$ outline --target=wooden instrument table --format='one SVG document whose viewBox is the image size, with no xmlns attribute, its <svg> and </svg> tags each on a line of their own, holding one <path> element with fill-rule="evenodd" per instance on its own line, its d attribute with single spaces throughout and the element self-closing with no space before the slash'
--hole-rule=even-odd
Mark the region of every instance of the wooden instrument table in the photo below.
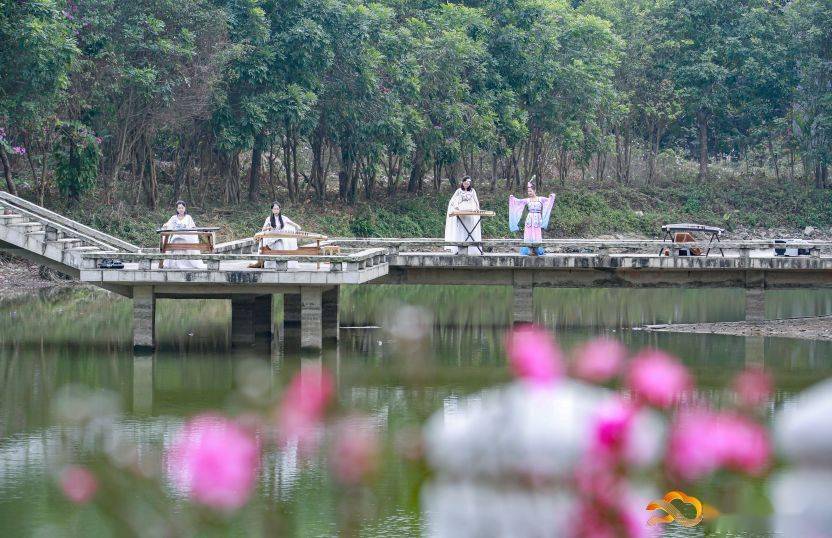
<svg viewBox="0 0 832 538">
<path fill-rule="evenodd" d="M 293 232 L 283 231 L 264 231 L 256 233 L 253 240 L 260 242 L 259 253 L 266 255 L 291 255 L 295 254 L 312 255 L 319 255 L 323 252 L 320 242 L 329 239 L 324 235 L 310 232 L 298 231 Z M 293 250 L 273 250 L 263 244 L 263 239 L 305 239 L 311 241 L 315 241 L 315 245 L 305 245 Z"/>
<path fill-rule="evenodd" d="M 448 213 L 452 216 L 456 216 L 463 228 L 466 232 L 467 236 L 464 242 L 476 242 L 473 237 L 474 232 L 481 224 L 482 217 L 491 217 L 495 216 L 495 212 L 486 210 L 458 210 Z M 472 216 L 477 217 L 475 224 L 470 229 L 467 227 L 463 218 L 467 216 Z M 482 244 L 475 245 L 481 254 L 483 254 Z"/>
<path fill-rule="evenodd" d="M 200 227 L 177 230 L 165 228 L 155 230 L 160 236 L 160 253 L 164 253 L 174 251 L 190 251 L 195 250 L 204 253 L 213 253 L 215 241 L 215 233 L 220 229 L 217 227 Z M 196 235 L 198 239 L 198 243 L 191 243 L 171 242 L 170 237 L 180 235 Z M 159 268 L 162 268 L 164 260 L 159 260 Z"/>
<path fill-rule="evenodd" d="M 708 246 L 705 256 L 708 256 L 712 243 L 719 243 L 721 234 L 725 232 L 724 229 L 714 226 L 689 223 L 680 223 L 678 224 L 668 224 L 662 226 L 663 237 L 663 241 L 670 240 L 676 242 L 676 234 L 683 233 L 689 235 L 690 239 L 685 238 L 683 242 L 692 242 L 693 238 L 689 234 L 698 232 L 706 234 L 709 237 Z M 715 248 L 719 248 L 722 257 L 724 257 L 723 249 L 716 245 Z M 659 252 L 660 256 L 665 249 L 663 248 Z"/>
</svg>

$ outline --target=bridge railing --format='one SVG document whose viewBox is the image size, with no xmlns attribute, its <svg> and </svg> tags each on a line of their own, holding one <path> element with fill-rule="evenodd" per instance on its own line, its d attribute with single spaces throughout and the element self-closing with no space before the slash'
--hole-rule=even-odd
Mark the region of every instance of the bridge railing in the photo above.
<svg viewBox="0 0 832 538">
<path fill-rule="evenodd" d="M 288 262 L 292 261 L 301 263 L 328 264 L 331 272 L 344 271 L 355 271 L 387 263 L 387 248 L 369 248 L 335 255 L 271 255 L 249 254 L 211 254 L 178 252 L 166 253 L 145 252 L 137 253 L 109 252 L 95 252 L 82 254 L 82 269 L 98 269 L 101 262 L 105 260 L 117 259 L 129 263 L 137 263 L 139 270 L 150 271 L 157 267 L 159 261 L 194 260 L 204 262 L 208 271 L 219 271 L 221 262 L 257 261 L 268 262 L 274 267 L 265 268 L 280 271 L 289 271 Z"/>
<path fill-rule="evenodd" d="M 109 248 L 118 248 L 128 252 L 139 252 L 139 247 L 68 218 L 24 199 L 10 194 L 6 192 L 0 191 L 0 205 L 57 229 L 67 234 L 73 235 L 98 246 L 105 246 Z"/>
<path fill-rule="evenodd" d="M 545 239 L 530 245 L 522 239 L 486 239 L 476 242 L 448 242 L 441 238 L 332 238 L 327 243 L 345 246 L 382 247 L 398 253 L 440 250 L 446 247 L 459 247 L 480 246 L 487 252 L 516 250 L 523 246 L 542 246 L 549 252 L 566 252 L 592 254 L 609 254 L 617 252 L 638 252 L 656 255 L 667 248 L 671 253 L 680 249 L 700 248 L 706 253 L 709 249 L 711 255 L 719 255 L 723 252 L 730 251 L 742 257 L 750 256 L 752 251 L 776 249 L 798 249 L 808 250 L 811 256 L 820 256 L 822 252 L 832 252 L 832 241 L 807 241 L 787 240 L 781 243 L 766 239 L 748 240 L 709 241 L 705 240 L 679 243 L 665 240 L 637 239 Z"/>
</svg>

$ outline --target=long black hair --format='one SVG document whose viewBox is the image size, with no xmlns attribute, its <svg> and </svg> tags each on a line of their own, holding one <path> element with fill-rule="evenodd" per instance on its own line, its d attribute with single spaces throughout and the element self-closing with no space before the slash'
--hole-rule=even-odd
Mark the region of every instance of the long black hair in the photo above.
<svg viewBox="0 0 832 538">
<path fill-rule="evenodd" d="M 468 175 L 466 175 L 462 177 L 460 184 L 460 188 L 463 190 L 467 191 L 471 191 L 473 188 L 473 183 L 471 177 Z M 471 184 L 467 187 L 469 188 L 465 188 L 464 184 L 466 180 L 471 182 Z"/>
<path fill-rule="evenodd" d="M 182 204 L 185 208 L 185 210 L 184 214 L 187 215 L 188 213 L 187 208 L 187 204 L 182 200 L 177 200 L 176 205 L 175 203 L 175 208 L 178 208 L 178 205 Z M 175 212 L 178 213 L 178 210 Z"/>
<path fill-rule="evenodd" d="M 273 212 L 274 207 L 277 206 L 280 210 L 280 204 L 275 201 L 271 205 L 270 224 L 272 228 L 277 228 L 275 216 Z M 282 215 L 282 210 L 278 217 L 280 224 L 280 229 L 284 229 L 284 223 Z"/>
</svg>

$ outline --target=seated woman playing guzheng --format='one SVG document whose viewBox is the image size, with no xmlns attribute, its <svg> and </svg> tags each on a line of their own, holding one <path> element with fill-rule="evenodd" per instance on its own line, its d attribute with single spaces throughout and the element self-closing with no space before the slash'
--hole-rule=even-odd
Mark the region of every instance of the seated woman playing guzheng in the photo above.
<svg viewBox="0 0 832 538">
<path fill-rule="evenodd" d="M 184 201 L 179 200 L 176 204 L 176 214 L 171 217 L 163 226 L 164 229 L 177 230 L 184 230 L 196 228 L 195 222 L 188 212 Z M 164 260 L 164 268 L 181 269 L 206 269 L 205 263 L 199 260 Z M 181 235 L 173 235 L 168 239 L 168 243 L 188 243 L 199 244 L 199 239 L 197 235 L 185 234 Z M 186 254 L 199 254 L 200 250 L 181 251 Z"/>
<path fill-rule="evenodd" d="M 262 228 L 263 232 L 278 232 L 293 233 L 301 231 L 301 227 L 286 216 L 282 215 L 279 202 L 273 202 L 271 206 L 271 214 L 265 221 Z M 258 252 L 263 253 L 264 250 L 277 251 L 289 251 L 298 249 L 297 237 L 261 237 L 258 247 Z M 264 265 L 262 260 L 250 266 L 254 268 L 262 268 Z M 289 262 L 291 266 L 296 266 L 297 262 Z"/>
<path fill-rule="evenodd" d="M 477 218 L 473 216 L 460 216 L 451 214 L 458 211 L 480 211 L 480 206 L 476 192 L 473 188 L 470 176 L 465 175 L 462 180 L 461 186 L 457 189 L 449 202 L 447 211 L 444 238 L 446 242 L 458 242 L 471 241 L 480 242 L 482 238 L 481 228 L 477 225 Z M 468 246 L 466 252 L 470 255 L 479 254 L 479 249 L 475 246 Z M 458 252 L 458 246 L 445 246 L 444 248 L 454 254 Z M 469 237 L 466 227 L 471 232 Z"/>
<path fill-rule="evenodd" d="M 301 227 L 296 223 L 287 217 L 282 215 L 279 203 L 273 202 L 271 209 L 271 214 L 266 220 L 262 228 L 263 231 L 272 231 L 295 232 L 301 231 Z M 297 250 L 297 238 L 271 238 L 267 237 L 263 238 L 261 246 L 265 247 L 271 250 Z"/>
</svg>

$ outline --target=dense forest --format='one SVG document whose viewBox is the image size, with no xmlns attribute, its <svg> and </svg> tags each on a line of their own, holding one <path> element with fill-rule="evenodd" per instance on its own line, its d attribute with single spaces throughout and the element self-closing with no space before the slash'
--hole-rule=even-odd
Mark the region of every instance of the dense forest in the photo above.
<svg viewBox="0 0 832 538">
<path fill-rule="evenodd" d="M 693 161 L 698 182 L 708 182 L 716 163 L 741 163 L 771 177 L 822 189 L 830 186 L 828 173 L 832 158 L 832 0 L 473 0 L 457 3 L 405 0 L 0 0 L 0 157 L 6 190 L 24 192 L 41 203 L 54 197 L 76 202 L 92 193 L 106 204 L 116 200 L 153 209 L 181 197 L 200 203 L 231 204 L 268 197 L 295 200 L 336 198 L 348 204 L 455 186 L 464 173 L 473 176 L 482 190 L 516 190 L 533 175 L 547 188 L 582 181 L 609 181 L 624 185 L 649 185 L 663 180 L 660 162 Z"/>
</svg>

